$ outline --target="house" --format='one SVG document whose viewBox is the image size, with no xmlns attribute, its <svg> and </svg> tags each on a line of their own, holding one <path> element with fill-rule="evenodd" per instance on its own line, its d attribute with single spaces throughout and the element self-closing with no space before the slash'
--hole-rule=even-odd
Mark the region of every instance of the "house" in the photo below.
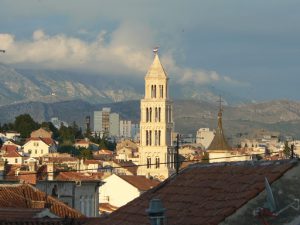
<svg viewBox="0 0 300 225">
<path fill-rule="evenodd" d="M 93 150 L 97 150 L 99 149 L 99 145 L 90 141 L 90 140 L 86 138 L 87 139 L 79 139 L 75 141 L 74 147 L 78 149 L 81 148 L 83 148 Z"/>
<path fill-rule="evenodd" d="M 55 141 L 51 138 L 36 137 L 32 137 L 28 139 L 27 140 L 25 144 L 24 144 L 22 148 L 24 153 L 31 157 L 41 157 L 46 154 L 56 152 L 57 150 L 57 145 Z"/>
<path fill-rule="evenodd" d="M 93 157 L 94 159 L 107 160 L 107 161 L 112 159 L 113 157 L 113 152 L 109 150 L 101 149 L 102 150 L 94 151 L 93 152 Z"/>
<path fill-rule="evenodd" d="M 8 131 L 4 132 L 0 132 L 0 139 L 4 142 L 8 140 L 12 140 L 16 141 L 20 136 L 20 133 L 15 131 Z"/>
<path fill-rule="evenodd" d="M 124 140 L 120 142 L 119 142 L 116 147 L 116 155 L 115 159 L 119 160 L 120 161 L 132 161 L 136 164 L 140 163 L 139 162 L 138 148 L 137 144 L 129 140 Z"/>
<path fill-rule="evenodd" d="M 98 177 L 92 176 L 88 174 L 74 172 L 68 171 L 70 172 L 60 172 L 58 176 L 54 177 L 54 179 L 44 180 L 37 181 L 36 187 L 40 190 L 48 194 L 57 198 L 71 207 L 79 211 L 83 214 L 89 217 L 97 217 L 99 214 L 99 187 L 102 183 Z"/>
<path fill-rule="evenodd" d="M 104 184 L 100 186 L 99 195 L 99 200 L 100 204 L 108 204 L 116 208 L 120 207 L 126 204 L 139 196 L 146 191 L 158 185 L 160 182 L 152 179 L 148 179 L 144 176 L 139 176 L 117 175 L 113 174 L 103 180 Z"/>
<path fill-rule="evenodd" d="M 79 169 L 82 172 L 98 172 L 98 168 L 99 170 L 101 163 L 102 165 L 102 161 L 98 160 L 89 159 L 83 160 L 84 159 L 80 160 Z"/>
<path fill-rule="evenodd" d="M 152 212 L 149 202 L 159 199 L 161 202 L 157 205 L 157 209 L 160 205 L 164 210 L 155 212 L 160 216 L 161 222 L 153 224 L 166 224 L 162 221 L 167 219 L 167 224 L 178 225 L 206 224 L 213 225 L 231 225 L 236 224 L 251 225 L 255 224 L 290 225 L 298 225 L 300 222 L 299 209 L 300 187 L 300 164 L 299 160 L 283 160 L 279 161 L 234 162 L 207 164 L 200 163 L 191 165 L 179 172 L 179 175 L 174 175 L 121 208 L 94 224 L 105 225 L 112 224 L 133 225 L 150 224 L 149 215 L 154 219 L 158 219 Z"/>
<path fill-rule="evenodd" d="M 25 217 L 21 218 L 21 220 L 30 217 L 34 218 L 35 217 L 44 218 L 42 217 L 59 218 L 66 218 L 64 217 L 73 218 L 81 218 L 85 216 L 83 214 L 60 201 L 56 198 L 52 197 L 32 186 L 27 184 L 0 184 L 0 212 L 6 211 L 6 218 L 1 218 L 0 220 L 6 219 L 17 220 L 16 218 L 8 218 L 7 216 L 9 212 L 13 211 L 15 216 L 16 212 L 18 212 Z"/>
<path fill-rule="evenodd" d="M 18 151 L 18 150 L 17 146 L 13 145 L 5 145 L 3 146 L 2 146 L 1 150 L 0 150 L 3 155 L 2 154 L 2 158 L 5 162 L 6 160 L 8 164 L 23 164 L 24 160 L 24 158 Z"/>
<path fill-rule="evenodd" d="M 33 138 L 52 138 L 52 134 L 53 134 L 52 132 L 47 130 L 48 129 L 42 128 L 40 128 L 36 130 L 31 132 L 31 133 L 30 137 Z"/>
</svg>

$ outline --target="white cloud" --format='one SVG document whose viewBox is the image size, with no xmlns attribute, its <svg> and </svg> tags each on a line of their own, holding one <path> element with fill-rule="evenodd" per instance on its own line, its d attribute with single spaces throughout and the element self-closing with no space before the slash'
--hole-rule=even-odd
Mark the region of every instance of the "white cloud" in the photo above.
<svg viewBox="0 0 300 225">
<path fill-rule="evenodd" d="M 32 40 L 16 40 L 14 36 L 10 34 L 0 34 L 0 49 L 6 49 L 6 55 L 1 57 L 1 61 L 8 64 L 13 64 L 22 67 L 52 69 L 67 69 L 89 71 L 104 74 L 131 74 L 137 76 L 144 76 L 151 62 L 152 47 L 155 46 L 155 34 L 146 26 L 138 23 L 124 22 L 121 26 L 112 33 L 108 33 L 104 30 L 100 32 L 96 39 L 92 42 L 84 41 L 78 38 L 67 36 L 64 34 L 59 34 L 51 36 L 46 34 L 43 30 L 39 29 L 33 32 Z M 184 68 L 177 65 L 171 50 L 163 53 L 161 59 L 171 77 L 181 83 L 192 82 L 198 84 L 204 84 L 223 81 L 232 84 L 239 85 L 238 81 L 233 80 L 227 76 L 221 76 L 215 71 L 207 71 L 199 69 Z"/>
</svg>

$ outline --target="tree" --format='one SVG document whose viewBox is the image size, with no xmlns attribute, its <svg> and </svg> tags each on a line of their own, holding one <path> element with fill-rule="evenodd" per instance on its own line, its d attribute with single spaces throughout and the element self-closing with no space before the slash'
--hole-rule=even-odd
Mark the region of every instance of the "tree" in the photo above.
<svg viewBox="0 0 300 225">
<path fill-rule="evenodd" d="M 59 130 L 58 133 L 59 131 L 59 140 L 60 144 L 66 145 L 70 145 L 74 144 L 75 140 L 75 136 L 74 131 L 72 127 L 67 127 L 63 125 L 62 125 Z"/>
<path fill-rule="evenodd" d="M 57 128 L 50 122 L 42 122 L 41 127 L 46 129 L 47 130 L 51 131 L 54 139 L 58 139 L 59 137 L 59 132 Z"/>
<path fill-rule="evenodd" d="M 80 148 L 79 151 L 79 157 L 83 159 L 92 159 L 93 157 L 92 151 L 88 149 L 84 148 Z"/>
<path fill-rule="evenodd" d="M 21 137 L 24 138 L 29 137 L 32 131 L 33 131 L 39 128 L 39 124 L 33 120 L 31 116 L 28 114 L 24 114 L 20 115 L 15 118 L 14 127 L 17 132 L 19 132 Z"/>
<path fill-rule="evenodd" d="M 285 144 L 283 152 L 286 158 L 290 158 L 291 154 L 291 149 L 288 144 L 288 141 L 285 141 Z"/>
</svg>

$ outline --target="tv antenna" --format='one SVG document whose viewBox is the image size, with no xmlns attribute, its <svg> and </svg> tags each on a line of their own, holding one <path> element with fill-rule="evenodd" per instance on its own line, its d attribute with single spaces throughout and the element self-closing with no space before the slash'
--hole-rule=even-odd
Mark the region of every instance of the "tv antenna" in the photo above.
<svg viewBox="0 0 300 225">
<path fill-rule="evenodd" d="M 260 207 L 254 210 L 253 215 L 261 219 L 262 223 L 265 225 L 269 225 L 269 224 L 266 219 L 266 217 L 276 217 L 278 216 L 285 211 L 291 208 L 298 211 L 300 207 L 299 206 L 299 199 L 295 199 L 290 203 L 284 207 L 280 209 L 279 209 L 278 205 L 275 200 L 272 190 L 267 178 L 265 176 L 265 184 L 266 196 L 266 201 L 263 207 Z"/>
</svg>

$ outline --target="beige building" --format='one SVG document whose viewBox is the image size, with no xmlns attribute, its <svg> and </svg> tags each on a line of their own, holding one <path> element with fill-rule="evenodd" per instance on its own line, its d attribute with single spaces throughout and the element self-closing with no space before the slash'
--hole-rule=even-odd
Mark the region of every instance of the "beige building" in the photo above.
<svg viewBox="0 0 300 225">
<path fill-rule="evenodd" d="M 151 176 L 160 180 L 163 180 L 169 177 L 174 171 L 173 158 L 174 160 L 174 149 L 172 145 L 173 120 L 172 117 L 172 103 L 169 99 L 168 92 L 168 78 L 160 61 L 157 52 L 155 52 L 154 60 L 145 77 L 145 97 L 141 101 L 140 110 L 141 108 L 140 135 L 139 162 L 138 175 Z"/>
<path fill-rule="evenodd" d="M 23 152 L 27 155 L 31 157 L 41 157 L 46 154 L 57 152 L 57 145 L 55 141 L 51 138 L 42 138 L 32 137 L 27 140 L 27 141 L 23 146 Z"/>
<path fill-rule="evenodd" d="M 39 128 L 38 130 L 32 131 L 30 137 L 35 138 L 52 138 L 52 133 L 51 131 L 47 131 L 47 130 L 43 128 Z"/>
</svg>

